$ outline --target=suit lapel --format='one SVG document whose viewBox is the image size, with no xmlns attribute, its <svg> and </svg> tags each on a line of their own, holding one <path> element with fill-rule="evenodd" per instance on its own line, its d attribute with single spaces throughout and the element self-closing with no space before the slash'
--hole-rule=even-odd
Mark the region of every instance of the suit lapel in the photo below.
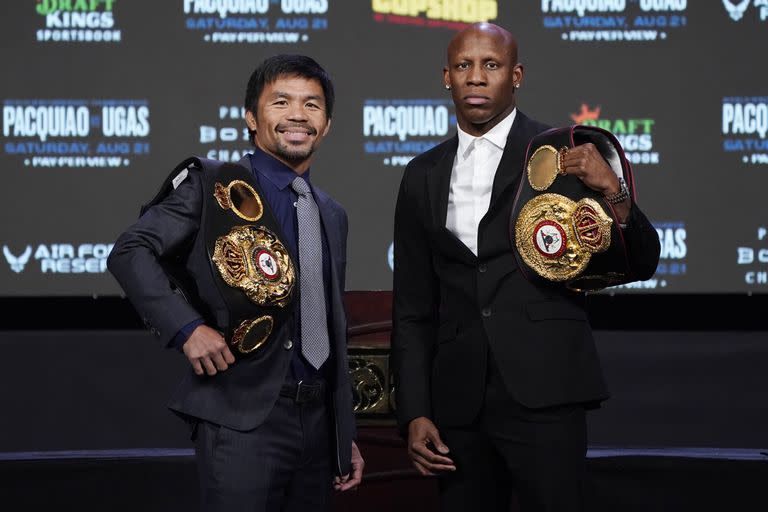
<svg viewBox="0 0 768 512">
<path fill-rule="evenodd" d="M 515 119 L 509 133 L 504 151 L 495 175 L 489 209 L 490 210 L 496 201 L 508 187 L 512 185 L 518 180 L 522 170 L 520 164 L 524 158 L 524 153 L 527 149 L 528 141 L 526 137 L 527 130 L 523 129 L 528 118 L 518 110 L 516 114 Z"/>
<path fill-rule="evenodd" d="M 331 258 L 331 263 L 335 261 L 336 252 L 341 243 L 339 239 L 338 226 L 335 216 L 335 212 L 329 204 L 330 198 L 323 192 L 316 187 L 313 187 L 314 197 L 317 204 L 321 220 L 328 242 L 328 247 Z M 334 270 L 335 265 L 332 264 L 330 269 Z M 334 278 L 332 273 L 332 279 Z"/>
<path fill-rule="evenodd" d="M 344 320 L 344 310 L 343 295 L 344 291 L 340 287 L 340 280 L 336 263 L 336 255 L 341 246 L 339 223 L 336 217 L 335 209 L 330 205 L 330 197 L 316 187 L 313 187 L 314 196 L 319 212 L 322 224 L 327 238 L 330 261 L 330 280 L 331 292 L 330 296 L 333 322 L 333 339 L 337 345 L 346 343 Z"/>
<path fill-rule="evenodd" d="M 447 209 L 451 176 L 454 159 L 458 146 L 458 134 L 450 140 L 442 156 L 435 166 L 427 172 L 427 185 L 434 224 L 438 227 L 445 227 L 447 216 Z"/>
<path fill-rule="evenodd" d="M 434 167 L 427 172 L 427 186 L 433 219 L 432 220 L 436 230 L 442 234 L 447 243 L 446 248 L 454 255 L 467 261 L 473 261 L 476 257 L 467 246 L 452 232 L 446 227 L 447 217 L 447 209 L 450 190 L 450 183 L 453 165 L 458 145 L 458 135 L 455 135 L 447 144 L 444 152 Z"/>
</svg>

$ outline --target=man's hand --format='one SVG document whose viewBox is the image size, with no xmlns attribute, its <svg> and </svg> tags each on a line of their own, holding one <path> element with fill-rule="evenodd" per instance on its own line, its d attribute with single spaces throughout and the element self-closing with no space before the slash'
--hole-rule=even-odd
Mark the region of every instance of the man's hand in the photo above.
<svg viewBox="0 0 768 512">
<path fill-rule="evenodd" d="M 194 329 L 192 334 L 183 346 L 183 351 L 193 367 L 194 370 L 197 375 L 202 375 L 206 373 L 211 376 L 216 375 L 217 372 L 226 370 L 235 360 L 222 335 L 217 331 L 205 325 L 201 325 Z"/>
<path fill-rule="evenodd" d="M 433 422 L 425 417 L 419 417 L 412 420 L 408 427 L 408 454 L 415 468 L 423 475 L 433 475 L 437 473 L 457 470 L 452 460 L 446 456 L 449 452 L 449 448 L 442 442 L 437 429 Z"/>
<path fill-rule="evenodd" d="M 564 172 L 578 177 L 588 187 L 606 196 L 620 191 L 620 185 L 618 178 L 593 143 L 585 143 L 569 149 L 562 158 L 561 167 Z M 627 200 L 619 204 L 612 205 L 617 216 L 621 222 L 626 221 L 632 203 Z"/>
<path fill-rule="evenodd" d="M 346 491 L 350 489 L 355 489 L 361 482 L 364 467 L 365 463 L 355 442 L 353 440 L 351 451 L 351 462 L 352 470 L 351 475 L 349 474 L 339 477 L 338 475 L 334 480 L 334 489 L 338 491 Z"/>
</svg>

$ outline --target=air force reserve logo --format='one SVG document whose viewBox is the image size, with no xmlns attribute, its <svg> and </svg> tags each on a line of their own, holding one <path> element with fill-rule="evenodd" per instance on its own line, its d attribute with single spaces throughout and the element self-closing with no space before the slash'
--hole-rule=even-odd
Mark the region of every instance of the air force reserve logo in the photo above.
<svg viewBox="0 0 768 512">
<path fill-rule="evenodd" d="M 8 263 L 13 271 L 17 273 L 21 273 L 29 260 L 32 253 L 32 246 L 27 246 L 23 253 L 19 256 L 15 256 L 10 250 L 7 245 L 3 245 L 3 253 Z"/>
<path fill-rule="evenodd" d="M 737 22 L 741 20 L 752 2 L 752 0 L 722 0 L 723 6 L 732 20 Z M 768 17 L 768 0 L 754 0 L 754 7 L 759 9 L 760 20 L 765 21 Z"/>
</svg>

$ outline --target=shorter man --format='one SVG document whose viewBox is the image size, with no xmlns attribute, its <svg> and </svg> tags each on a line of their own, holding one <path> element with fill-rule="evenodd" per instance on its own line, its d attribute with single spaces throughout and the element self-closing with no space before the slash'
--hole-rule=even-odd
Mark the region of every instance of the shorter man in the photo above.
<svg viewBox="0 0 768 512">
<path fill-rule="evenodd" d="M 179 346 L 190 362 L 190 372 L 171 401 L 170 408 L 193 424 L 204 510 L 319 511 L 328 510 L 331 485 L 342 492 L 360 484 L 364 463 L 353 440 L 354 424 L 346 351 L 346 323 L 343 304 L 347 219 L 343 208 L 310 182 L 310 166 L 314 152 L 329 131 L 334 98 L 333 84 L 325 71 L 311 58 L 298 55 L 281 55 L 266 59 L 251 75 L 245 95 L 246 122 L 256 150 L 235 165 L 200 159 L 187 161 L 136 223 L 119 237 L 107 264 L 148 326 L 165 344 Z"/>
</svg>

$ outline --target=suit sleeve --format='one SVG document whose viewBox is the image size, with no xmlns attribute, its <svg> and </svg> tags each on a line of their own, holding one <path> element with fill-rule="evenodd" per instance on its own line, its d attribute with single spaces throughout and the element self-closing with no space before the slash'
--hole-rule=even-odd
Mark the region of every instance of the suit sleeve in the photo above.
<svg viewBox="0 0 768 512">
<path fill-rule="evenodd" d="M 148 328 L 166 345 L 183 327 L 202 316 L 179 294 L 174 291 L 160 263 L 160 259 L 187 245 L 198 232 L 202 207 L 202 187 L 199 172 L 190 172 L 187 178 L 168 197 L 145 212 L 138 221 L 119 236 L 108 258 L 107 267 L 116 279 Z"/>
<path fill-rule="evenodd" d="M 646 280 L 651 278 L 655 272 L 660 258 L 660 243 L 657 231 L 637 205 L 633 202 L 627 224 L 627 228 L 623 233 L 628 251 L 632 275 L 635 280 Z"/>
<path fill-rule="evenodd" d="M 438 282 L 433 267 L 432 256 L 419 207 L 425 203 L 418 193 L 424 193 L 424 186 L 414 191 L 409 188 L 410 164 L 402 180 L 395 211 L 394 236 L 393 325 L 391 351 L 395 383 L 398 423 L 402 434 L 412 419 L 422 416 L 431 417 L 430 385 L 432 361 L 438 320 L 439 295 Z"/>
</svg>

